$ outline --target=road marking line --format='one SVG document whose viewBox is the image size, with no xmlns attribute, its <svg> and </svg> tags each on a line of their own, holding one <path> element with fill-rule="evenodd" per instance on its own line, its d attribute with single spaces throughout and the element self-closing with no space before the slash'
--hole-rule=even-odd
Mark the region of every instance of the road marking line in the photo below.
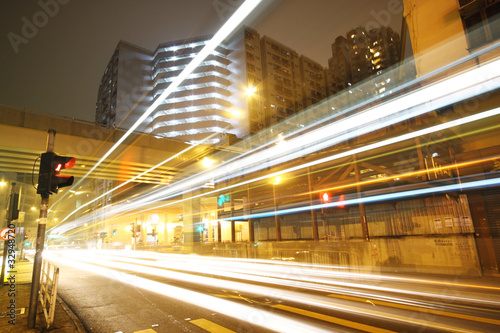
<svg viewBox="0 0 500 333">
<path fill-rule="evenodd" d="M 235 333 L 235 332 L 217 324 L 210 321 L 206 319 L 200 318 L 202 319 L 191 320 L 190 323 L 192 323 L 197 326 L 209 332 L 214 333 Z"/>
<path fill-rule="evenodd" d="M 143 330 L 132 332 L 135 333 L 158 333 L 155 330 L 151 329 L 145 329 L 147 330 Z"/>
<path fill-rule="evenodd" d="M 355 322 L 334 317 L 318 313 L 305 310 L 284 305 L 279 304 L 272 307 L 291 312 L 310 317 L 318 319 L 340 325 L 353 328 L 364 331 L 372 333 L 395 333 L 392 331 L 376 327 Z"/>
<path fill-rule="evenodd" d="M 402 309 L 422 312 L 445 316 L 462 319 L 481 322 L 496 325 L 500 325 L 500 320 L 498 320 L 487 318 L 479 317 L 468 315 L 439 310 L 421 308 L 417 306 L 394 303 L 384 301 L 372 300 L 366 300 L 362 298 L 358 297 L 340 295 L 330 294 L 329 297 L 339 298 L 349 300 L 363 302 L 369 302 L 373 304 L 392 307 L 396 307 Z"/>
</svg>

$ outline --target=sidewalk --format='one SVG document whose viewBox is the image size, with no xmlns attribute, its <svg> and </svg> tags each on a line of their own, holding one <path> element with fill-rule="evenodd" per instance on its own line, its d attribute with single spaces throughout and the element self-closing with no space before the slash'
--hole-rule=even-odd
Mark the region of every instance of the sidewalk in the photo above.
<svg viewBox="0 0 500 333">
<path fill-rule="evenodd" d="M 37 306 L 36 329 L 28 329 L 28 316 L 30 299 L 33 261 L 16 261 L 15 286 L 15 297 L 11 290 L 11 286 L 6 284 L 0 287 L 0 332 L 10 332 L 14 333 L 21 332 L 53 332 L 64 333 L 62 332 L 72 333 L 76 332 L 80 333 L 84 333 L 85 331 L 80 321 L 58 296 L 57 299 L 54 322 L 51 328 L 47 329 L 42 307 L 39 301 Z M 14 324 L 8 322 L 11 320 L 9 306 L 15 300 L 16 315 Z"/>
</svg>

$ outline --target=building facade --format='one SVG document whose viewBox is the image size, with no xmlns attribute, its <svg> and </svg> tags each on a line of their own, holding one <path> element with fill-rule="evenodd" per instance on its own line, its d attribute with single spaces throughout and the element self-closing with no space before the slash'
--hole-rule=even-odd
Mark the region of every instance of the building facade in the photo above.
<svg viewBox="0 0 500 333">
<path fill-rule="evenodd" d="M 330 71 L 337 74 L 343 81 L 344 87 L 351 86 L 374 75 L 378 74 L 385 69 L 396 64 L 400 61 L 400 44 L 399 35 L 393 31 L 390 27 L 381 27 L 367 31 L 362 27 L 357 27 L 347 32 L 346 37 L 341 36 L 337 37 L 332 45 L 332 56 L 328 62 Z"/>
<path fill-rule="evenodd" d="M 115 127 L 128 128 L 135 123 L 135 122 L 151 103 L 151 97 L 149 93 L 151 89 L 152 53 L 153 52 L 120 40 L 105 70 L 99 86 L 96 107 L 96 123 L 107 126 Z"/>
<path fill-rule="evenodd" d="M 361 26 L 347 33 L 347 38 L 339 36 L 332 45 L 332 56 L 328 61 L 328 68 L 287 46 L 267 36 L 262 36 L 252 28 L 244 27 L 226 42 L 218 46 L 187 79 L 168 96 L 139 130 L 161 137 L 166 137 L 192 144 L 208 144 L 223 145 L 228 143 L 228 134 L 241 139 L 259 132 L 290 117 L 349 86 L 381 71 L 399 60 L 399 37 L 389 28 L 383 27 L 367 32 Z M 164 91 L 210 40 L 212 36 L 201 36 L 161 44 L 152 52 L 122 41 L 118 45 L 105 71 L 99 88 L 96 109 L 96 122 L 108 126 L 130 127 Z M 371 94 L 378 94 L 379 88 L 375 88 Z"/>
<path fill-rule="evenodd" d="M 228 78 L 230 72 L 227 68 L 231 61 L 227 58 L 230 52 L 226 46 L 221 44 L 201 63 L 199 67 L 184 80 L 153 113 L 150 127 L 151 133 L 157 136 L 175 138 L 193 144 L 220 144 L 224 135 L 232 130 L 230 109 L 232 105 L 228 100 L 231 94 L 229 90 L 231 82 Z M 159 45 L 154 53 L 153 60 L 152 92 L 153 100 L 157 99 L 205 46 L 210 40 L 212 36 L 204 36 L 185 40 L 170 42 Z"/>
</svg>

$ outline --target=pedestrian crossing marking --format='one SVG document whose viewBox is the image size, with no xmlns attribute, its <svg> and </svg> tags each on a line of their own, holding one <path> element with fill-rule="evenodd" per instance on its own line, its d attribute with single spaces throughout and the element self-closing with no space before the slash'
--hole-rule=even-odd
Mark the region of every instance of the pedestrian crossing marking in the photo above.
<svg viewBox="0 0 500 333">
<path fill-rule="evenodd" d="M 135 333 L 158 333 L 155 330 L 151 329 L 145 329 L 147 330 L 143 330 L 132 332 Z"/>
<path fill-rule="evenodd" d="M 200 318 L 202 319 L 191 320 L 190 323 L 192 323 L 197 326 L 209 332 L 214 333 L 235 333 L 235 332 L 217 324 L 210 321 L 206 319 Z"/>
<path fill-rule="evenodd" d="M 396 333 L 392 331 L 372 326 L 355 322 L 334 317 L 314 312 L 293 307 L 280 304 L 272 306 L 275 308 L 294 313 L 325 321 L 344 326 L 349 327 L 368 332 L 373 333 Z"/>
</svg>

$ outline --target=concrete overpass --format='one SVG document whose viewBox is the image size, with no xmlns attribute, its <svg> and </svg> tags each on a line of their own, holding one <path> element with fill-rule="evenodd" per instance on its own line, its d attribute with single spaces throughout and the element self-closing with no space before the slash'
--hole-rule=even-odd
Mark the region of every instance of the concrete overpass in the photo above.
<svg viewBox="0 0 500 333">
<path fill-rule="evenodd" d="M 63 117 L 5 105 L 0 105 L 0 130 L 1 134 L 0 151 L 0 170 L 7 172 L 13 172 L 30 174 L 34 171 L 37 175 L 39 161 L 35 162 L 42 152 L 46 151 L 47 129 L 53 129 L 57 131 L 54 151 L 58 154 L 72 156 L 76 158 L 77 163 L 70 173 L 76 177 L 83 177 L 96 163 L 125 133 L 126 129 L 99 126 L 93 123 L 71 118 Z M 148 170 L 154 166 L 170 158 L 171 160 L 137 178 L 135 182 L 158 184 L 168 184 L 179 169 L 206 154 L 212 149 L 203 146 L 193 147 L 181 142 L 136 132 L 128 138 L 125 142 L 88 177 L 121 181 L 125 181 Z M 178 157 L 173 155 L 190 147 L 192 148 Z"/>
</svg>

